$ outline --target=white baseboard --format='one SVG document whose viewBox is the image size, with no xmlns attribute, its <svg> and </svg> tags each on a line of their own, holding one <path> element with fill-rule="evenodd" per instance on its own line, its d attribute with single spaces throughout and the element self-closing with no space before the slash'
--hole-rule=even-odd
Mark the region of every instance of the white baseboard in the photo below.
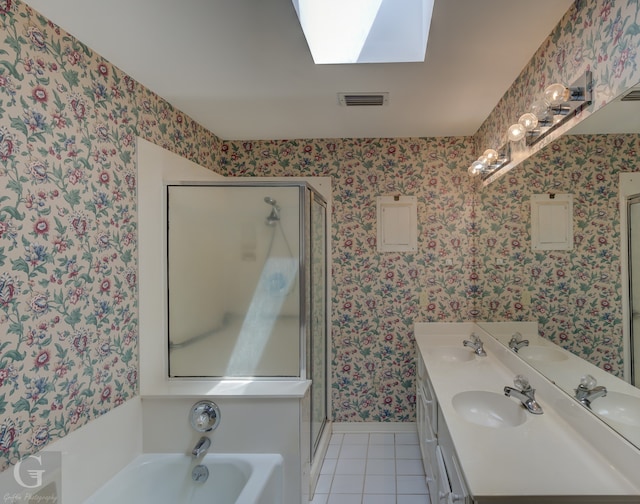
<svg viewBox="0 0 640 504">
<path fill-rule="evenodd" d="M 380 432 L 387 433 L 396 432 L 400 433 L 411 432 L 417 432 L 416 422 L 333 422 L 332 429 L 334 433 L 376 433 Z"/>
</svg>

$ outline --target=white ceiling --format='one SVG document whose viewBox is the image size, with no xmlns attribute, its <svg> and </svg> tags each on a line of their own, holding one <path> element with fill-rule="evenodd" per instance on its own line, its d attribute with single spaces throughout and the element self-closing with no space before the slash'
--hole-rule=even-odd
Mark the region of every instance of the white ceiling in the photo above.
<svg viewBox="0 0 640 504">
<path fill-rule="evenodd" d="M 150 89 L 224 139 L 278 139 L 293 138 L 449 136 L 473 135 L 574 0 L 435 0 L 425 63 L 338 65 L 314 65 L 291 0 L 47 0 L 25 0 L 33 7 Z M 338 105 L 338 92 L 389 92 L 389 105 L 382 107 L 346 107 Z"/>
</svg>

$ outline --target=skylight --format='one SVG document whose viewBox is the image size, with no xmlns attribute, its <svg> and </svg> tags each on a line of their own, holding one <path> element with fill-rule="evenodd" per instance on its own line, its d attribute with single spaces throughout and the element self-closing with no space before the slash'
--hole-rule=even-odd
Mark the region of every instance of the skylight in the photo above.
<svg viewBox="0 0 640 504">
<path fill-rule="evenodd" d="M 312 55 L 315 64 L 415 62 L 424 62 L 434 0 L 292 0 Z"/>
</svg>

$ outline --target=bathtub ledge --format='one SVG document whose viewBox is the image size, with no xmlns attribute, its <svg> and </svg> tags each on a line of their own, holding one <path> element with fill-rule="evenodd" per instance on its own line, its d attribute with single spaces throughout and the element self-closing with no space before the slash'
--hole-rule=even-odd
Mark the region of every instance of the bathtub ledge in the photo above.
<svg viewBox="0 0 640 504">
<path fill-rule="evenodd" d="M 174 397 L 223 397 L 262 398 L 276 397 L 303 398 L 311 384 L 311 380 L 185 380 L 167 380 L 167 381 L 148 388 L 142 392 L 141 397 L 167 398 Z"/>
</svg>

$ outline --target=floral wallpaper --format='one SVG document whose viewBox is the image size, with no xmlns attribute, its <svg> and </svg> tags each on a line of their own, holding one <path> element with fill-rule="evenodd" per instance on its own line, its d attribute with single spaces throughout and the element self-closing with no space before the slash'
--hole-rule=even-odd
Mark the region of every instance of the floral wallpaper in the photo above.
<svg viewBox="0 0 640 504">
<path fill-rule="evenodd" d="M 570 81 L 589 67 L 595 74 L 595 110 L 640 78 L 637 66 L 640 31 L 638 0 L 577 0 L 473 138 L 353 139 L 224 142 L 18 0 L 0 1 L 1 48 L 0 55 L 0 470 L 138 394 L 137 233 L 135 139 L 138 135 L 209 168 L 231 175 L 329 175 L 334 182 L 332 370 L 332 398 L 335 421 L 402 421 L 414 419 L 413 321 L 459 321 L 485 317 L 493 320 L 539 318 L 546 336 L 593 358 L 612 373 L 620 373 L 620 328 L 616 210 L 613 202 L 600 211 L 594 203 L 615 193 L 616 171 L 628 169 L 637 147 L 636 137 L 562 139 L 482 191 L 465 171 L 480 149 L 501 144 L 504 132 L 546 83 L 559 79 Z M 576 193 L 577 238 L 575 252 L 537 256 L 527 252 L 526 208 L 527 194 L 551 189 Z M 414 254 L 377 253 L 375 241 L 375 196 L 400 193 L 419 197 L 419 251 Z M 492 253 L 505 258 L 505 266 L 495 269 Z M 517 299 L 525 289 L 532 295 L 529 306 Z M 595 340 L 584 335 L 593 327 L 603 338 Z M 558 163 L 567 169 L 550 172 L 547 165 Z"/>
<path fill-rule="evenodd" d="M 479 196 L 477 228 L 478 244 L 478 274 L 482 281 L 479 295 L 482 320 L 535 320 L 539 322 L 540 334 L 604 369 L 621 377 L 623 372 L 622 349 L 622 290 L 620 272 L 620 224 L 618 176 L 620 172 L 639 170 L 637 161 L 640 150 L 640 135 L 584 135 L 564 136 L 482 190 Z M 530 233 L 530 198 L 532 194 L 552 193 L 572 193 L 574 213 L 574 249 L 569 251 L 532 251 Z M 528 304 L 523 293 L 528 293 L 532 301 Z M 495 264 L 498 258 L 503 258 L 503 265 Z"/>
<path fill-rule="evenodd" d="M 543 92 L 546 86 L 554 82 L 564 82 L 567 86 L 589 69 L 593 74 L 593 104 L 582 115 L 579 120 L 596 111 L 624 91 L 640 81 L 640 69 L 638 65 L 638 52 L 640 48 L 640 0 L 575 0 L 573 5 L 538 50 L 474 136 L 483 149 L 502 145 L 506 139 L 507 128 L 516 121 Z M 518 154 L 524 159 L 559 136 L 552 132 L 548 138 L 531 148 L 526 148 Z M 575 120 L 570 120 L 566 127 L 559 128 L 560 132 L 568 129 Z"/>
<path fill-rule="evenodd" d="M 475 232 L 474 215 L 476 188 L 465 170 L 473 160 L 471 143 L 465 138 L 423 138 L 419 139 L 336 140 L 223 142 L 220 163 L 226 176 L 331 176 L 333 190 L 332 257 L 332 400 L 334 421 L 414 421 L 415 381 L 413 325 L 416 321 L 466 321 L 476 314 L 473 297 L 478 285 L 470 249 L 474 248 Z M 414 253 L 378 253 L 376 246 L 376 195 L 415 195 L 418 199 L 418 251 Z M 421 291 L 428 302 L 424 305 L 419 304 Z"/>
<path fill-rule="evenodd" d="M 137 134 L 205 166 L 216 167 L 217 138 L 21 2 L 6 0 L 0 3 L 1 48 L 0 53 L 0 470 L 136 395 L 138 376 L 136 155 L 135 140 Z"/>
</svg>

